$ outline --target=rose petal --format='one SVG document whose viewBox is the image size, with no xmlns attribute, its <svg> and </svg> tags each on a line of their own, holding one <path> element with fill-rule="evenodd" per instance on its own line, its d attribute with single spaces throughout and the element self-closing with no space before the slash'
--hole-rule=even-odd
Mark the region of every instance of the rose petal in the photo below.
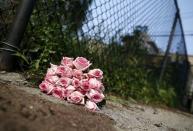
<svg viewBox="0 0 193 131">
<path fill-rule="evenodd" d="M 81 78 L 82 80 L 83 75 L 82 77 L 83 73 L 81 70 L 74 69 L 73 72 L 73 77 L 74 77 L 80 80 Z"/>
<path fill-rule="evenodd" d="M 59 79 L 59 77 L 57 76 L 46 76 L 45 80 L 48 82 L 51 82 L 49 83 L 55 84 Z"/>
<path fill-rule="evenodd" d="M 96 103 L 93 102 L 89 100 L 87 101 L 86 102 L 85 107 L 91 111 L 94 111 L 99 110 L 98 105 L 97 107 Z"/>
<path fill-rule="evenodd" d="M 73 58 L 67 57 L 63 57 L 61 61 L 61 65 L 70 67 L 71 69 L 73 66 Z"/>
<path fill-rule="evenodd" d="M 40 90 L 43 92 L 48 93 L 46 94 L 51 94 L 53 89 L 54 89 L 54 86 L 50 83 L 46 81 L 43 81 L 39 86 Z"/>
<path fill-rule="evenodd" d="M 104 94 L 97 91 L 93 89 L 91 89 L 86 95 L 90 100 L 96 103 L 97 103 L 101 102 L 104 98 L 105 97 Z"/>
<path fill-rule="evenodd" d="M 92 69 L 94 70 L 90 70 L 88 73 L 89 77 L 92 77 L 90 78 L 94 77 L 98 79 L 102 79 L 103 77 L 103 72 L 99 69 Z"/>
<path fill-rule="evenodd" d="M 58 66 L 57 71 L 56 69 L 56 74 L 61 75 L 59 76 L 71 78 L 72 76 L 72 69 L 67 66 Z"/>
<path fill-rule="evenodd" d="M 89 68 L 91 64 L 92 65 L 93 64 L 89 63 L 91 62 L 86 59 L 87 58 L 81 57 L 77 57 L 73 62 L 73 63 L 76 68 L 76 69 L 84 71 L 85 70 Z"/>
<path fill-rule="evenodd" d="M 58 66 L 51 63 L 50 62 L 50 66 L 52 67 L 48 68 L 46 75 L 47 76 L 56 75 L 56 71 Z"/>
<path fill-rule="evenodd" d="M 89 81 L 89 86 L 91 89 L 95 89 L 96 90 L 101 91 L 102 83 L 98 80 L 95 78 L 90 78 Z"/>
<path fill-rule="evenodd" d="M 89 80 L 88 79 L 84 79 L 80 81 L 81 85 L 80 87 L 83 89 L 81 90 L 88 91 L 90 90 Z"/>
<path fill-rule="evenodd" d="M 67 77 L 61 77 L 56 84 L 61 86 L 65 88 L 69 86 L 71 83 L 72 81 L 73 80 Z"/>
<path fill-rule="evenodd" d="M 52 92 L 53 92 L 52 95 L 57 98 L 62 99 L 63 99 L 63 92 L 62 88 L 58 87 L 55 87 Z"/>
<path fill-rule="evenodd" d="M 82 94 L 78 91 L 76 91 L 72 92 L 67 98 L 67 101 L 71 103 L 77 104 L 81 104 L 84 98 L 84 95 Z"/>
</svg>

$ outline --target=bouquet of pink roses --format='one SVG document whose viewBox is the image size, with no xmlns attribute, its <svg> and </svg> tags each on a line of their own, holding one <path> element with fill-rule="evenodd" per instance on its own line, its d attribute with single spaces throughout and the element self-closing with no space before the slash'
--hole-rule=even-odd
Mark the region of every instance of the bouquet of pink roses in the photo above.
<svg viewBox="0 0 193 131">
<path fill-rule="evenodd" d="M 52 64 L 51 65 L 51 66 L 47 71 L 44 81 L 39 85 L 40 90 L 43 92 L 63 100 L 66 100 L 71 103 L 83 105 L 90 110 L 94 111 L 99 109 L 96 103 L 100 103 L 104 98 L 104 87 L 102 83 L 103 73 L 100 69 L 96 69 L 88 70 L 88 69 L 91 65 L 90 61 L 83 57 L 78 57 L 74 60 L 73 58 L 65 57 L 62 58 L 60 66 Z"/>
</svg>

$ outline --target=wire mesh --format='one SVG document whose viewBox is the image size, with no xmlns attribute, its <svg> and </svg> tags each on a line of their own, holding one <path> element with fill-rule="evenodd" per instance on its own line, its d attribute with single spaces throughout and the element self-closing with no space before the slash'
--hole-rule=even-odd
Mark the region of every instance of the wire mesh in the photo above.
<svg viewBox="0 0 193 131">
<path fill-rule="evenodd" d="M 171 34 L 173 24 L 174 24 L 175 17 L 178 12 L 178 8 L 176 5 L 174 0 L 107 0 L 57 0 L 42 0 L 37 2 L 24 37 L 22 43 L 22 48 L 28 47 L 32 48 L 37 42 L 44 44 L 57 44 L 61 45 L 66 42 L 66 45 L 62 47 L 68 50 L 68 46 L 78 42 L 80 48 L 71 48 L 72 52 L 76 50 L 81 50 L 81 41 L 85 40 L 93 42 L 94 41 L 99 41 L 106 45 L 114 43 L 123 44 L 123 38 L 126 36 L 132 36 L 136 30 L 140 30 L 142 37 L 143 35 L 144 46 L 148 51 L 148 56 L 156 56 L 161 58 L 162 60 L 168 45 L 169 38 L 173 37 L 173 39 L 170 51 L 167 57 L 172 59 L 171 56 L 177 57 L 179 63 L 187 63 L 187 55 L 182 26 L 180 22 L 180 15 L 178 18 L 177 24 L 175 28 L 175 33 Z M 0 40 L 5 42 L 11 23 L 12 23 L 18 1 L 6 0 L 0 6 Z M 180 70 L 187 69 L 187 65 L 185 64 Z M 183 74 L 181 70 L 178 75 Z M 65 49 L 61 49 L 62 52 Z M 171 63 L 172 61 L 167 62 Z"/>
<path fill-rule="evenodd" d="M 112 38 L 116 36 L 116 40 L 119 41 L 120 37 L 121 36 L 132 33 L 136 26 L 140 26 L 144 27 L 145 25 L 148 29 L 148 34 L 152 40 L 156 43 L 158 48 L 159 48 L 164 52 L 166 49 L 169 36 L 175 15 L 176 11 L 176 7 L 175 6 L 174 1 L 169 0 L 165 1 L 157 0 L 139 0 L 135 1 L 129 0 L 123 0 L 119 1 L 115 0 L 97 0 L 99 1 L 94 1 L 90 7 L 87 12 L 87 19 L 84 23 L 82 27 L 82 31 L 84 36 L 91 37 L 99 37 L 104 41 L 108 43 Z M 168 37 L 159 37 L 161 31 L 168 35 Z"/>
<path fill-rule="evenodd" d="M 68 26 L 72 28 L 67 30 L 72 33 L 73 29 L 78 32 L 79 38 L 84 37 L 95 38 L 95 37 L 99 38 L 106 43 L 109 43 L 113 38 L 117 41 L 120 41 L 121 36 L 132 33 L 134 29 L 138 26 L 147 27 L 149 39 L 155 42 L 156 45 L 162 53 L 166 50 L 171 29 L 177 9 L 175 5 L 173 0 L 167 0 L 163 2 L 162 0 L 118 0 L 82 0 L 84 1 L 75 0 L 73 3 L 67 0 L 64 2 L 60 1 L 45 0 L 41 1 L 37 1 L 36 8 L 34 12 L 34 16 L 38 18 L 38 21 L 30 21 L 31 30 L 39 26 L 36 25 L 43 25 L 52 21 L 57 21 L 58 25 L 57 29 L 60 29 L 62 34 L 65 29 L 66 31 Z M 18 2 L 9 0 L 5 0 L 7 1 L 2 2 L 0 9 L 1 23 L 0 27 L 1 31 L 1 40 L 4 39 L 8 31 L 9 26 L 13 20 L 13 17 L 15 13 L 15 8 Z M 46 19 L 42 18 L 43 13 L 45 18 Z"/>
</svg>

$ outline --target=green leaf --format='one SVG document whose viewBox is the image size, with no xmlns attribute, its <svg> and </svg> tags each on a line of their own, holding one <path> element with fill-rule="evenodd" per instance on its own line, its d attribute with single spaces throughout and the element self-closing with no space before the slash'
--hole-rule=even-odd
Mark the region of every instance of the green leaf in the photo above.
<svg viewBox="0 0 193 131">
<path fill-rule="evenodd" d="M 38 59 L 37 61 L 36 59 L 35 65 L 35 69 L 38 70 L 39 68 L 40 63 L 40 59 Z"/>
<path fill-rule="evenodd" d="M 35 47 L 37 48 L 31 49 L 30 48 L 29 52 L 35 53 L 39 51 L 40 49 L 40 47 Z"/>
<path fill-rule="evenodd" d="M 16 54 L 11 54 L 18 57 L 23 60 L 29 65 L 29 62 L 26 56 L 19 52 L 14 53 Z"/>
</svg>

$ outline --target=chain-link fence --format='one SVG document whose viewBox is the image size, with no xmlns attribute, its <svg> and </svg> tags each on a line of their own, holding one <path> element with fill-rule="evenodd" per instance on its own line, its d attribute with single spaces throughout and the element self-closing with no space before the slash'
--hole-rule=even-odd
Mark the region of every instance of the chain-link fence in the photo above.
<svg viewBox="0 0 193 131">
<path fill-rule="evenodd" d="M 181 82 L 180 91 L 182 91 L 185 87 L 188 67 L 186 47 L 181 20 L 177 3 L 175 0 L 91 0 L 43 0 L 41 1 L 36 1 L 36 5 L 30 20 L 21 44 L 21 48 L 26 52 L 35 58 L 37 58 L 39 53 L 39 67 L 42 60 L 45 62 L 59 59 L 63 55 L 85 55 L 95 61 L 97 65 L 108 69 L 105 73 L 110 76 L 112 71 L 113 72 L 118 75 L 124 75 L 118 73 L 122 68 L 125 69 L 124 64 L 129 67 L 129 75 L 122 78 L 128 83 L 138 83 L 142 82 L 140 78 L 145 79 L 150 79 L 142 74 L 151 72 L 152 77 L 156 75 L 156 80 L 158 81 L 163 79 L 171 84 L 173 81 L 173 85 L 180 86 L 174 83 L 179 80 Z M 15 8 L 17 4 L 16 0 L 7 0 L 1 1 L 0 14 L 0 40 L 5 42 L 10 25 L 13 21 L 13 17 L 15 14 Z M 106 80 L 106 82 L 119 80 L 118 76 L 113 76 L 114 78 Z M 132 92 L 132 84 L 128 94 L 137 98 Z M 117 62 L 111 61 L 112 57 L 116 57 Z M 136 76 L 135 72 L 137 72 L 141 75 L 141 77 Z M 114 86 L 118 83 L 113 83 L 107 86 Z M 119 86 L 126 86 L 121 81 Z M 138 68 L 144 69 L 140 72 Z M 119 90 L 113 88 L 115 92 Z"/>
</svg>

